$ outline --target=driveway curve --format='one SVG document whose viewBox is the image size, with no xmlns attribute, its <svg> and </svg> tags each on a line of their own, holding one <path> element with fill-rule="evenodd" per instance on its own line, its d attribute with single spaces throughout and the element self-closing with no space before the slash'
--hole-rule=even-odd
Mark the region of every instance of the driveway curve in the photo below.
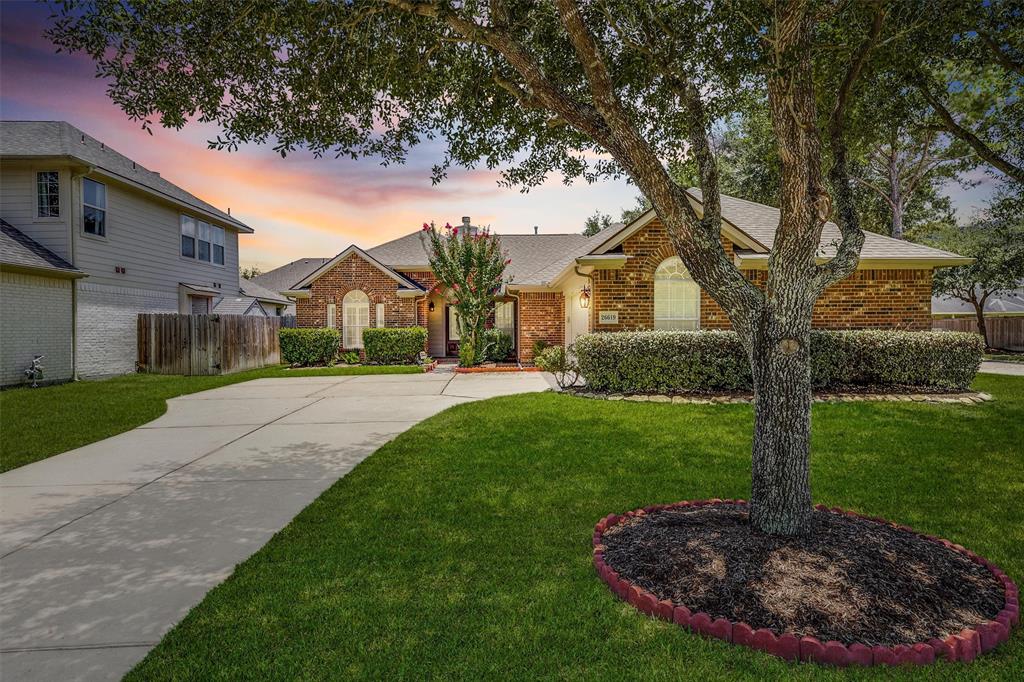
<svg viewBox="0 0 1024 682">
<path fill-rule="evenodd" d="M 259 379 L 172 399 L 164 416 L 139 428 L 0 475 L 0 675 L 11 680 L 114 680 L 130 670 L 204 595 L 326 489 L 383 444 L 416 423 L 451 406 L 490 397 L 546 390 L 550 386 L 543 374 L 523 373 L 336 376 Z"/>
</svg>

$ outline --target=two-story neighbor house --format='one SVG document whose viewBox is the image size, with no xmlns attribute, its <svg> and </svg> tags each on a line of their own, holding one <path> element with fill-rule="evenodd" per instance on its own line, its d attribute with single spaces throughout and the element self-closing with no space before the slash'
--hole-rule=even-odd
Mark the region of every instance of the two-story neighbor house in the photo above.
<svg viewBox="0 0 1024 682">
<path fill-rule="evenodd" d="M 44 354 L 47 381 L 135 371 L 137 313 L 144 312 L 208 313 L 226 295 L 238 295 L 238 235 L 253 230 L 225 212 L 203 201 L 66 122 L 58 121 L 0 121 L 0 216 L 6 224 L 0 250 L 0 346 L 2 350 L 0 384 L 18 383 L 35 354 Z"/>
</svg>

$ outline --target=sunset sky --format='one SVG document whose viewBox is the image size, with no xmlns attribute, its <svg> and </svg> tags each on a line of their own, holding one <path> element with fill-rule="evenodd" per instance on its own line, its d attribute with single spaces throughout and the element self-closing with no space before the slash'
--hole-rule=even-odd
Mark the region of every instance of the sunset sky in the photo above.
<svg viewBox="0 0 1024 682">
<path fill-rule="evenodd" d="M 444 153 L 440 144 L 426 144 L 413 150 L 405 166 L 383 167 L 373 160 L 319 159 L 300 152 L 283 159 L 268 147 L 251 146 L 234 153 L 207 150 L 206 142 L 217 134 L 215 127 L 192 124 L 180 131 L 156 128 L 152 137 L 107 99 L 104 81 L 95 78 L 93 64 L 83 55 L 58 54 L 42 35 L 49 13 L 46 6 L 30 2 L 1 2 L 0 7 L 0 118 L 7 120 L 65 120 L 205 200 L 231 213 L 255 229 L 256 233 L 240 237 L 241 262 L 267 270 L 298 258 L 334 255 L 353 243 L 366 248 L 408 233 L 425 221 L 454 222 L 469 214 L 477 225 L 489 225 L 498 233 L 530 232 L 537 224 L 543 233 L 576 232 L 595 209 L 618 216 L 621 208 L 635 204 L 636 190 L 624 181 L 565 186 L 557 176 L 527 194 L 497 186 L 497 172 L 454 169 L 440 186 L 431 186 L 429 169 Z M 993 185 L 980 173 L 981 185 L 971 190 L 949 188 L 962 217 L 983 203 Z"/>
</svg>

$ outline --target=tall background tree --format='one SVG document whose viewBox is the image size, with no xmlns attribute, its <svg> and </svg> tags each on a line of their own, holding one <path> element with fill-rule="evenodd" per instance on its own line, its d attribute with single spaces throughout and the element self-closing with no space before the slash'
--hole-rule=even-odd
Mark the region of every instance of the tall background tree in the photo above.
<svg viewBox="0 0 1024 682">
<path fill-rule="evenodd" d="M 583 234 L 587 236 L 592 236 L 611 226 L 613 223 L 612 217 L 608 214 L 601 213 L 598 209 L 593 214 L 587 218 L 584 225 Z"/>
<path fill-rule="evenodd" d="M 929 125 L 954 136 L 971 148 L 978 158 L 1017 183 L 1024 184 L 1024 4 L 1015 0 L 994 0 L 990 2 L 978 2 L 960 31 L 949 34 L 940 46 L 921 55 L 920 66 L 912 73 L 912 81 L 920 95 L 930 107 Z"/>
<path fill-rule="evenodd" d="M 863 239 L 850 176 L 849 111 L 879 79 L 916 68 L 932 45 L 945 47 L 954 33 L 973 21 L 978 7 L 958 0 L 841 1 L 837 0 L 710 0 L 703 2 L 468 0 L 391 0 L 307 3 L 229 0 L 213 3 L 143 3 L 128 9 L 120 0 L 66 1 L 50 35 L 63 48 L 88 52 L 110 83 L 109 95 L 132 117 L 178 127 L 193 119 L 215 123 L 223 130 L 212 146 L 229 150 L 248 142 L 270 143 L 283 154 L 299 149 L 400 163 L 419 140 L 440 137 L 449 144 L 433 175 L 440 180 L 450 164 L 502 166 L 505 183 L 533 186 L 555 172 L 568 179 L 627 176 L 656 211 L 674 247 L 697 283 L 724 309 L 749 354 L 754 380 L 755 406 L 750 522 L 767 533 L 798 534 L 808 530 L 812 509 L 809 476 L 811 406 L 809 346 L 812 308 L 823 290 L 855 272 Z M 719 169 L 709 137 L 714 122 L 735 114 L 750 96 L 766 101 L 779 161 L 779 222 L 763 290 L 745 278 L 722 247 Z M 697 212 L 666 167 L 687 155 L 695 161 L 704 206 Z M 816 263 L 822 227 L 831 216 L 843 237 L 832 260 Z"/>
<path fill-rule="evenodd" d="M 975 312 L 978 330 L 989 347 L 989 337 L 984 313 L 986 304 L 991 296 L 1005 293 L 1024 286 L 1024 192 L 1005 192 L 996 198 L 990 207 L 968 224 L 943 226 L 933 233 L 922 235 L 922 239 L 937 247 L 975 258 L 975 262 L 969 265 L 943 269 L 936 272 L 933 281 L 933 294 L 940 296 L 947 296 L 969 303 Z"/>
</svg>

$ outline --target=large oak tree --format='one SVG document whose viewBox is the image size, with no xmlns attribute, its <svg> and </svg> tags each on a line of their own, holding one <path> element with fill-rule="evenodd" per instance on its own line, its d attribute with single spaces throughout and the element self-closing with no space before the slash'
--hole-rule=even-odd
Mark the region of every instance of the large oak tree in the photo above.
<svg viewBox="0 0 1024 682">
<path fill-rule="evenodd" d="M 811 396 L 808 347 L 813 303 L 826 288 L 855 272 L 863 240 L 847 174 L 846 112 L 870 83 L 906 69 L 928 45 L 947 45 L 951 22 L 972 9 L 964 3 L 929 0 L 703 0 L 698 2 L 625 0 L 359 0 L 311 3 L 301 0 L 223 0 L 199 3 L 71 2 L 65 4 L 49 35 L 62 48 L 87 51 L 110 84 L 109 95 L 133 118 L 179 128 L 192 119 L 218 124 L 222 132 L 212 146 L 230 149 L 247 142 L 267 142 L 283 154 L 303 147 L 313 152 L 402 162 L 409 148 L 425 139 L 444 139 L 448 150 L 433 172 L 439 180 L 450 165 L 502 167 L 506 183 L 528 187 L 557 172 L 568 178 L 626 175 L 653 206 L 692 276 L 727 312 L 751 359 L 756 397 L 751 500 L 751 523 L 767 533 L 798 534 L 807 530 L 812 509 L 809 479 Z M 780 159 L 779 222 L 764 289 L 747 280 L 723 249 L 717 165 L 708 137 L 712 125 L 752 96 L 766 99 Z M 695 210 L 666 167 L 687 154 L 697 162 L 704 207 Z M 828 259 L 818 259 L 820 234 L 827 219 L 836 220 L 843 237 Z"/>
</svg>

